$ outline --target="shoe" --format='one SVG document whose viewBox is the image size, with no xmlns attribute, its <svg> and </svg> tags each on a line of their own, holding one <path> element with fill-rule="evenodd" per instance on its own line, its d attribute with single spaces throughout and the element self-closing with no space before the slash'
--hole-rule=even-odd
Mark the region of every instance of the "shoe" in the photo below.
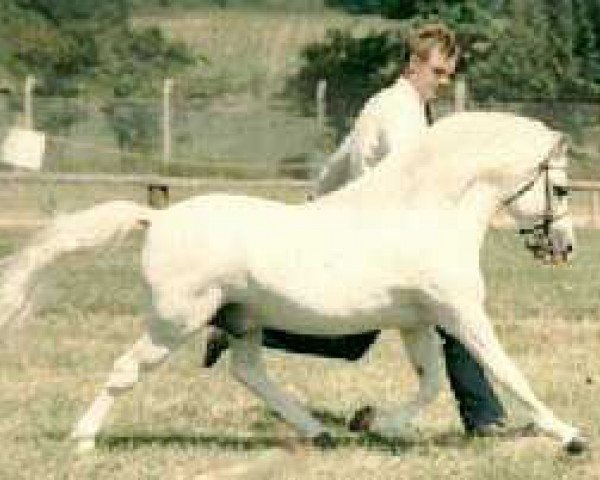
<svg viewBox="0 0 600 480">
<path fill-rule="evenodd" d="M 203 367 L 208 368 L 212 367 L 219 359 L 224 351 L 229 347 L 229 343 L 226 332 L 218 328 L 212 328 L 208 335 L 205 354 L 203 361 Z"/>
<path fill-rule="evenodd" d="M 490 423 L 473 426 L 466 428 L 466 434 L 471 438 L 496 437 L 536 437 L 542 433 L 533 421 L 520 426 L 507 427 L 503 420 L 499 420 Z"/>
<path fill-rule="evenodd" d="M 529 422 L 516 429 L 517 434 L 522 437 L 534 437 L 541 436 L 542 432 L 537 425 L 533 422 Z"/>
<path fill-rule="evenodd" d="M 507 434 L 506 426 L 503 420 L 498 420 L 489 423 L 470 426 L 465 429 L 468 436 L 473 438 L 494 437 L 499 437 L 503 436 Z"/>
</svg>

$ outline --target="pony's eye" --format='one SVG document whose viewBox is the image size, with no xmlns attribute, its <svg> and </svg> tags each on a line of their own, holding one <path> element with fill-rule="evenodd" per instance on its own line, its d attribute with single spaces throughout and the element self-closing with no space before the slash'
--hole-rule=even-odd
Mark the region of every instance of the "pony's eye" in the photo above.
<svg viewBox="0 0 600 480">
<path fill-rule="evenodd" d="M 553 188 L 553 194 L 557 197 L 561 198 L 566 196 L 570 193 L 567 187 L 560 185 L 555 185 L 551 188 Z"/>
</svg>

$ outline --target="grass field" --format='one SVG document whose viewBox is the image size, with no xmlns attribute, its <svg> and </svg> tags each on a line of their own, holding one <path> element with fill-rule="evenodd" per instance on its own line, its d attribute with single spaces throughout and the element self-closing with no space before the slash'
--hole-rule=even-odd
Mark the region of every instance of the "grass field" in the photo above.
<svg viewBox="0 0 600 480">
<path fill-rule="evenodd" d="M 487 305 L 504 345 L 529 378 L 538 394 L 562 417 L 582 427 L 591 442 L 592 451 L 578 458 L 567 458 L 550 439 L 521 437 L 515 429 L 526 422 L 523 412 L 513 400 L 501 392 L 510 414 L 511 433 L 503 438 L 465 440 L 448 389 L 423 416 L 423 433 L 408 443 L 390 442 L 349 434 L 342 423 L 362 404 L 387 405 L 401 401 L 416 384 L 393 333 L 386 333 L 367 357 L 355 364 L 267 353 L 269 370 L 282 385 L 319 413 L 341 441 L 341 447 L 325 453 L 310 449 L 285 455 L 277 448 L 295 434 L 228 376 L 226 359 L 209 372 L 198 366 L 202 343 L 196 338 L 169 362 L 116 405 L 102 433 L 97 451 L 84 457 L 76 455 L 68 438 L 69 430 L 99 389 L 115 358 L 136 339 L 142 328 L 138 249 L 141 238 L 133 235 L 122 246 L 68 256 L 45 271 L 37 292 L 38 310 L 29 323 L 5 337 L 0 352 L 0 430 L 3 440 L 0 455 L 0 479 L 192 479 L 221 478 L 358 479 L 587 479 L 600 478 L 599 440 L 600 430 L 600 364 L 597 353 L 600 346 L 600 277 L 600 232 L 579 231 L 579 253 L 571 267 L 553 268 L 533 264 L 512 231 L 491 231 L 484 247 L 483 264 L 489 288 Z M 15 250 L 31 233 L 31 229 L 4 227 L 0 236 L 0 256 Z M 220 476 L 215 473 L 234 465 L 242 474 Z M 279 198 L 298 199 L 298 193 L 279 193 Z"/>
<path fill-rule="evenodd" d="M 213 86 L 230 95 L 243 93 L 248 96 L 267 96 L 280 90 L 286 77 L 295 72 L 299 65 L 301 48 L 310 43 L 323 40 L 327 29 L 334 28 L 348 29 L 359 35 L 374 30 L 398 27 L 398 22 L 383 19 L 376 16 L 360 16 L 331 11 L 290 13 L 273 11 L 269 12 L 244 9 L 203 9 L 169 17 L 148 15 L 136 17 L 133 25 L 142 26 L 157 25 L 170 37 L 186 43 L 196 52 L 206 57 L 207 63 L 198 65 L 198 79 L 214 79 L 219 84 Z"/>
</svg>

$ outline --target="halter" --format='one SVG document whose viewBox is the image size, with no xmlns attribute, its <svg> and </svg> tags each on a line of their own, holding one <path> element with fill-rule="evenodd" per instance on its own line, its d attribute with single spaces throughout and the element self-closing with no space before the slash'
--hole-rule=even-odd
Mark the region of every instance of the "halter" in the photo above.
<svg viewBox="0 0 600 480">
<path fill-rule="evenodd" d="M 549 165 L 552 152 L 548 156 L 539 166 L 536 174 L 534 178 L 526 183 L 502 202 L 502 206 L 508 206 L 530 190 L 531 190 L 542 175 L 545 182 L 545 205 L 543 214 L 541 216 L 541 222 L 535 224 L 530 228 L 523 228 L 519 229 L 519 235 L 532 235 L 526 241 L 526 247 L 533 251 L 536 256 L 540 256 L 553 253 L 552 242 L 550 239 L 550 228 L 553 223 L 562 218 L 565 214 L 557 215 L 552 207 L 552 198 L 553 194 L 549 176 L 549 172 L 553 167 Z M 563 187 L 554 187 L 559 190 L 558 195 L 561 196 L 567 194 L 567 189 Z"/>
</svg>

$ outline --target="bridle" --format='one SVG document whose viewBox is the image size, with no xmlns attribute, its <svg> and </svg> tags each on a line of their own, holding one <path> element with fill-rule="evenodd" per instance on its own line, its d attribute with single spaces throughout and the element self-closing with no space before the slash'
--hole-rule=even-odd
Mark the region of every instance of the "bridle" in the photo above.
<svg viewBox="0 0 600 480">
<path fill-rule="evenodd" d="M 519 235 L 528 235 L 526 242 L 526 247 L 532 251 L 536 257 L 543 257 L 547 254 L 553 254 L 553 246 L 550 237 L 550 230 L 553 223 L 564 217 L 565 213 L 557 214 L 553 208 L 553 194 L 555 191 L 558 198 L 568 194 L 568 188 L 561 186 L 553 186 L 550 181 L 550 170 L 558 167 L 553 167 L 549 164 L 552 153 L 539 165 L 535 177 L 526 183 L 508 197 L 502 201 L 502 205 L 507 207 L 533 188 L 536 183 L 542 176 L 544 180 L 545 202 L 544 210 L 539 223 L 535 223 L 532 228 L 523 228 L 519 229 Z"/>
<path fill-rule="evenodd" d="M 519 233 L 523 234 L 532 233 L 536 230 L 542 230 L 545 235 L 549 234 L 551 224 L 564 216 L 555 214 L 552 207 L 552 187 L 550 183 L 549 175 L 550 167 L 547 160 L 540 165 L 534 178 L 527 182 L 507 198 L 503 200 L 502 205 L 507 207 L 533 188 L 536 182 L 542 177 L 544 178 L 545 200 L 544 212 L 541 216 L 541 222 L 536 224 L 532 228 L 526 229 L 520 229 Z"/>
</svg>

